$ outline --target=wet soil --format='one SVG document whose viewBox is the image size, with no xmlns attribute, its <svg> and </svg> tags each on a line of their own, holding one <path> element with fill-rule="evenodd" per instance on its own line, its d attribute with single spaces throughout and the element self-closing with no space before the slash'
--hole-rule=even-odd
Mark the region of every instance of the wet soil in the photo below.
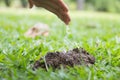
<svg viewBox="0 0 120 80">
<path fill-rule="evenodd" d="M 47 55 L 41 58 L 35 62 L 33 68 L 34 70 L 40 68 L 49 69 L 47 68 L 52 67 L 54 69 L 59 69 L 62 65 L 65 69 L 67 66 L 72 67 L 73 67 L 77 65 L 88 65 L 96 63 L 95 62 L 95 58 L 91 55 L 85 50 L 82 48 L 75 48 L 75 49 L 67 51 L 68 52 L 49 52 L 46 54 Z"/>
</svg>

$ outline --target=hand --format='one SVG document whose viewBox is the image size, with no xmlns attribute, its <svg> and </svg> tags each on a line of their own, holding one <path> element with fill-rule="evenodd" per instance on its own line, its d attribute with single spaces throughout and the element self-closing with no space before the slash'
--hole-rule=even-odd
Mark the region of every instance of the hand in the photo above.
<svg viewBox="0 0 120 80">
<path fill-rule="evenodd" d="M 68 14 L 68 8 L 67 7 L 62 0 L 28 0 L 30 5 L 30 8 L 34 7 L 32 6 L 34 5 L 38 7 L 42 7 L 50 11 L 58 16 L 61 20 L 65 22 L 65 24 L 67 24 L 68 25 L 70 21 L 70 18 Z"/>
</svg>

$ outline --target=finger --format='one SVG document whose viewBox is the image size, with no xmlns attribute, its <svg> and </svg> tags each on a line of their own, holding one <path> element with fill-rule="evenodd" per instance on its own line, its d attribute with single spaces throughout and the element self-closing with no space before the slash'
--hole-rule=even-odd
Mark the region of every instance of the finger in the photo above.
<svg viewBox="0 0 120 80">
<path fill-rule="evenodd" d="M 61 20 L 65 22 L 65 24 L 69 24 L 70 20 L 70 18 L 67 12 L 67 11 L 62 10 L 60 6 L 56 5 L 55 1 L 53 0 L 49 1 L 51 0 L 44 0 L 46 1 L 40 0 L 35 0 L 33 1 L 36 6 L 45 8 L 46 9 L 50 11 L 51 12 L 52 12 L 58 16 Z M 56 0 L 57 2 L 61 0 Z M 62 6 L 61 3 L 60 5 Z M 53 1 L 54 1 L 54 2 L 53 3 Z M 64 5 L 64 7 L 65 7 L 65 6 Z M 67 9 L 67 8 L 66 7 L 66 9 Z"/>
<path fill-rule="evenodd" d="M 67 26 L 71 20 L 69 15 L 67 14 L 69 13 L 64 13 L 66 14 L 62 17 L 64 18 L 63 21 L 64 21 Z"/>
<path fill-rule="evenodd" d="M 41 2 L 45 2 L 47 4 L 51 5 L 51 7 L 57 9 L 61 11 L 68 12 L 68 9 L 65 3 L 61 0 L 46 0 Z"/>
<path fill-rule="evenodd" d="M 63 2 L 62 0 L 50 0 L 52 1 L 49 0 L 44 1 L 47 2 L 44 4 L 48 5 L 48 6 L 53 8 L 54 10 L 54 12 L 52 11 L 54 13 L 63 21 L 67 24 L 69 24 L 70 20 L 70 17 L 67 12 L 68 12 L 68 8 L 67 7 Z M 48 4 L 48 2 L 49 2 L 49 3 Z M 51 2 L 53 3 L 50 3 Z M 58 5 L 58 3 L 59 3 L 59 4 Z M 64 10 L 63 11 L 63 9 L 64 9 Z"/>
<path fill-rule="evenodd" d="M 67 12 L 62 12 L 64 11 L 59 12 L 59 11 L 53 8 L 51 8 L 51 5 L 42 4 L 41 7 L 43 7 L 53 13 L 57 15 L 61 20 L 65 22 L 65 24 L 67 24 L 68 25 L 70 21 L 70 18 Z"/>
<path fill-rule="evenodd" d="M 65 21 L 68 21 L 66 20 L 65 20 L 63 15 L 60 15 L 64 13 L 60 13 L 56 10 L 50 7 L 50 5 L 42 4 L 38 7 L 42 7 L 46 9 L 55 14 L 63 21 L 66 23 Z"/>
<path fill-rule="evenodd" d="M 69 17 L 68 13 L 63 13 L 59 15 L 62 15 L 62 19 L 65 23 L 66 24 L 68 25 L 70 21 L 70 15 Z"/>
<path fill-rule="evenodd" d="M 38 6 L 38 7 L 42 7 L 54 13 L 54 14 L 56 14 L 59 18 L 63 17 L 61 15 L 59 15 L 60 13 L 62 14 L 61 12 L 63 12 L 63 11 L 61 11 L 60 9 L 56 8 L 57 6 L 54 6 L 54 3 L 48 3 L 47 1 L 41 1 L 41 2 L 39 2 L 39 5 L 38 2 L 34 2 L 35 4 L 37 4 L 36 6 Z M 40 0 L 39 0 L 40 1 Z"/>
<path fill-rule="evenodd" d="M 28 0 L 30 8 L 34 7 L 33 6 L 33 4 L 32 0 Z"/>
<path fill-rule="evenodd" d="M 68 8 L 67 5 L 62 1 L 64 0 L 52 0 L 55 4 L 59 6 L 59 8 L 64 9 L 62 10 L 68 12 Z"/>
<path fill-rule="evenodd" d="M 44 4 L 50 6 L 50 7 L 59 11 L 63 11 L 63 9 L 54 2 L 56 1 L 50 0 L 35 0 L 37 1 L 33 1 L 36 6 L 39 7 L 40 7 L 41 4 Z M 62 5 L 61 4 L 61 6 L 62 6 Z"/>
<path fill-rule="evenodd" d="M 44 2 L 41 2 L 41 6 L 40 4 L 39 7 L 43 7 L 44 8 L 57 15 L 61 20 L 65 22 L 65 24 L 69 24 L 70 20 L 70 18 L 67 12 L 64 12 L 59 10 L 55 8 L 50 7 L 53 6 L 49 4 Z"/>
<path fill-rule="evenodd" d="M 67 5 L 64 3 L 63 0 L 32 0 L 35 4 L 39 5 L 39 4 L 41 4 L 41 2 L 48 2 L 48 4 L 51 4 L 54 5 L 53 7 L 55 7 L 58 6 L 59 8 L 63 9 L 63 11 L 66 11 L 67 12 L 68 11 Z M 55 5 L 56 5 L 56 6 Z"/>
<path fill-rule="evenodd" d="M 53 8 L 49 6 L 51 5 L 42 4 L 40 5 L 38 6 L 41 7 L 42 7 L 55 14 L 60 18 L 62 16 L 58 14 L 61 14 Z"/>
</svg>

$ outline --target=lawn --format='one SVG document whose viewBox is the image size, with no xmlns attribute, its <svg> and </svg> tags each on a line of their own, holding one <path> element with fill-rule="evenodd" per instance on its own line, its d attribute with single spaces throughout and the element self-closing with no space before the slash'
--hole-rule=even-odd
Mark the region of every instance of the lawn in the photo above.
<svg viewBox="0 0 120 80">
<path fill-rule="evenodd" d="M 13 9 L 3 10 L 3 8 L 0 12 L 0 80 L 119 80 L 120 78 L 120 15 L 118 14 L 103 13 L 91 12 L 70 12 L 71 18 L 72 20 L 69 26 L 65 27 L 67 26 L 62 22 L 54 15 L 46 11 L 30 10 L 17 10 Z M 92 55 L 95 57 L 96 61 L 94 65 L 88 67 L 83 65 L 84 66 L 75 66 L 74 68 L 62 69 L 53 71 L 50 68 L 48 71 L 42 70 L 44 69 L 39 69 L 35 71 L 32 70 L 32 67 L 35 61 L 39 59 L 40 55 L 45 55 L 47 52 L 52 51 L 50 52 L 59 51 L 66 51 L 72 49 L 77 47 L 81 47 L 85 49 Z M 47 37 L 40 36 L 33 39 L 34 38 L 28 38 L 24 37 L 24 33 L 37 22 L 42 22 L 49 25 L 50 27 L 50 35 Z"/>
</svg>

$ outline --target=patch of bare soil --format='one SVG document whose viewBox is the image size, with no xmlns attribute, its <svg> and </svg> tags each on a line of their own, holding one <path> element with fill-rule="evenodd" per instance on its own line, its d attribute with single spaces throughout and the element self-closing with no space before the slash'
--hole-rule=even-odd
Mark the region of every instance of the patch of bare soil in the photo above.
<svg viewBox="0 0 120 80">
<path fill-rule="evenodd" d="M 27 37 L 36 38 L 34 37 L 41 36 L 48 36 L 49 34 L 49 26 L 46 24 L 42 23 L 38 23 L 36 24 L 27 31 L 24 35 Z"/>
<path fill-rule="evenodd" d="M 96 63 L 95 62 L 95 58 L 91 55 L 85 50 L 82 48 L 75 48 L 75 49 L 67 51 L 68 52 L 48 52 L 44 58 L 41 58 L 34 63 L 34 67 L 33 68 L 34 70 L 39 68 L 43 68 L 46 69 L 50 67 L 52 67 L 54 69 L 59 69 L 62 65 L 65 69 L 67 66 L 72 67 L 73 67 L 77 65 L 88 65 Z"/>
</svg>

